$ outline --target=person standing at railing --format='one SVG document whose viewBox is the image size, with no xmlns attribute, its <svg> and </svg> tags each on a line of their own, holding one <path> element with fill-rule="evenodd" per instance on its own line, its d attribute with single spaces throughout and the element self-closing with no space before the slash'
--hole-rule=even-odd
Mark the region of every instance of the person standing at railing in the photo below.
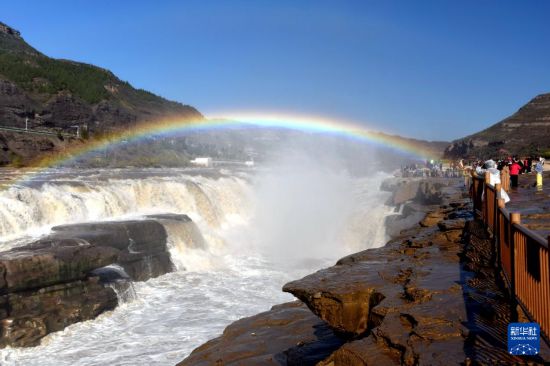
<svg viewBox="0 0 550 366">
<path fill-rule="evenodd" d="M 544 169 L 541 161 L 538 161 L 535 167 L 536 177 L 536 185 L 537 189 L 542 189 L 543 184 L 542 175 Z"/>
<path fill-rule="evenodd" d="M 490 173 L 489 180 L 489 184 L 491 184 L 495 188 L 497 184 L 501 184 L 500 171 L 497 169 L 496 162 L 491 159 L 491 160 L 486 161 L 484 165 L 486 168 L 486 172 Z M 499 194 L 500 198 L 504 199 L 506 203 L 510 201 L 510 198 L 504 189 L 501 188 L 500 192 L 496 193 Z"/>
<path fill-rule="evenodd" d="M 517 159 L 518 158 L 514 158 L 511 165 L 510 166 L 510 175 L 511 187 L 518 187 L 518 177 L 520 173 L 522 168 Z"/>
</svg>

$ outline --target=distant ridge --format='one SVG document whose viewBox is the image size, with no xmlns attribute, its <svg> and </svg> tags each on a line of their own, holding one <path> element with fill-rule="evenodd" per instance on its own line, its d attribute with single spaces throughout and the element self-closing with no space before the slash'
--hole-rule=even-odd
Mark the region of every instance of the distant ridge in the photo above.
<svg viewBox="0 0 550 366">
<path fill-rule="evenodd" d="M 499 157 L 509 155 L 550 155 L 550 93 L 538 95 L 512 115 L 484 130 L 454 141 L 445 150 L 445 157 L 449 158 L 470 157 L 480 158 Z"/>
</svg>

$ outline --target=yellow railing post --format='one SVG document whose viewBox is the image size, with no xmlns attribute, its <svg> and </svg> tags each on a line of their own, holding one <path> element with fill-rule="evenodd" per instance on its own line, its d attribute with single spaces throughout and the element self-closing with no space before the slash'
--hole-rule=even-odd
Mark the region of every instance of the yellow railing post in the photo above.
<svg viewBox="0 0 550 366">
<path fill-rule="evenodd" d="M 509 184 L 510 182 L 509 169 L 506 165 L 502 170 L 501 172 L 501 176 L 502 188 L 507 192 L 509 192 Z"/>
<path fill-rule="evenodd" d="M 501 198 L 497 198 L 497 208 L 495 214 L 495 236 L 494 234 L 495 239 L 496 255 L 497 266 L 501 268 L 503 267 L 502 262 L 502 244 L 504 239 L 502 237 L 503 229 L 506 229 L 501 227 L 503 220 L 500 219 L 502 214 L 501 209 L 505 209 L 505 201 Z"/>
<path fill-rule="evenodd" d="M 517 308 L 518 304 L 517 300 L 516 287 L 516 276 L 515 253 L 516 249 L 514 224 L 521 225 L 521 217 L 520 213 L 515 213 L 510 213 L 510 229 L 509 233 L 510 243 L 510 259 L 511 265 L 510 284 L 511 298 L 512 302 L 511 307 L 511 311 L 512 321 L 517 321 L 518 317 Z"/>
</svg>

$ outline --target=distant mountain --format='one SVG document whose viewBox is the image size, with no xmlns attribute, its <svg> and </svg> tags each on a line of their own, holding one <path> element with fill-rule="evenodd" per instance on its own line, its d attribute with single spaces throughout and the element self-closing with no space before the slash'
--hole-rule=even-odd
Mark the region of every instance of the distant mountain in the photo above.
<svg viewBox="0 0 550 366">
<path fill-rule="evenodd" d="M 134 88 L 127 82 L 120 80 L 111 72 L 96 66 L 67 60 L 53 59 L 41 53 L 25 42 L 18 31 L 0 22 L 0 127 L 12 127 L 25 128 L 26 120 L 29 127 L 35 130 L 74 134 L 78 125 L 82 132 L 86 129 L 91 136 L 111 131 L 128 128 L 136 123 L 156 120 L 166 117 L 177 117 L 195 119 L 203 117 L 194 107 L 167 100 L 144 90 Z M 23 137 L 19 134 L 2 131 L 0 135 L 0 165 L 8 163 L 15 158 L 28 160 L 43 152 L 61 147 L 67 143 L 54 138 L 29 134 Z"/>
<path fill-rule="evenodd" d="M 483 159 L 491 157 L 495 158 L 508 155 L 550 155 L 550 93 L 538 95 L 511 116 L 478 133 L 454 141 L 445 150 L 445 156 L 449 158 L 472 157 Z"/>
</svg>

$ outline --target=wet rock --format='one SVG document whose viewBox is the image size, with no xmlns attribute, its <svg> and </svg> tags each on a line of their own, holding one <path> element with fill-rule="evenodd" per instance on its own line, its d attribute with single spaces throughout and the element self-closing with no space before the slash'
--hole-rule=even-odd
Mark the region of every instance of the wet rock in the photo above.
<svg viewBox="0 0 550 366">
<path fill-rule="evenodd" d="M 380 189 L 393 192 L 391 203 L 395 205 L 399 205 L 409 201 L 413 201 L 422 205 L 428 205 L 441 204 L 444 198 L 442 190 L 443 185 L 438 179 L 412 178 L 395 178 L 384 181 Z M 446 179 L 441 181 L 447 183 Z"/>
<path fill-rule="evenodd" d="M 420 203 L 428 205 L 441 204 L 443 200 L 442 184 L 431 180 L 426 180 L 421 182 L 420 182 L 415 200 Z"/>
<path fill-rule="evenodd" d="M 125 251 L 131 253 L 153 253 L 166 250 L 166 239 L 167 235 L 163 226 L 158 222 L 154 220 L 130 220 L 130 221 L 85 223 L 56 226 L 51 229 L 57 238 L 65 236 L 82 239 L 93 245 L 98 246 L 112 247 L 121 251 Z"/>
<path fill-rule="evenodd" d="M 0 289 L 3 293 L 43 287 L 58 283 L 69 282 L 85 278 L 88 272 L 94 269 L 111 264 L 117 259 L 118 251 L 111 248 L 99 248 L 81 240 L 75 239 L 55 239 L 47 238 L 25 246 L 0 253 L 0 267 L 3 274 Z"/>
<path fill-rule="evenodd" d="M 397 251 L 399 246 L 394 243 L 390 242 L 383 247 L 378 248 L 366 249 L 366 250 L 351 254 L 338 260 L 336 265 L 350 264 L 358 262 L 371 261 L 375 262 L 385 260 L 388 256 L 392 256 Z"/>
<path fill-rule="evenodd" d="M 184 360 L 177 365 L 182 366 L 190 365 L 197 366 L 223 365 L 227 366 L 248 365 L 294 365 L 313 366 L 328 356 L 343 344 L 344 340 L 336 335 L 327 325 L 310 312 L 304 304 L 297 302 L 293 302 L 275 306 L 269 311 L 237 321 L 226 328 L 221 336 L 208 342 L 196 349 Z"/>
<path fill-rule="evenodd" d="M 362 339 L 350 342 L 345 344 L 331 355 L 330 357 L 318 364 L 318 366 L 392 366 L 400 364 L 401 355 L 388 347 L 385 347 L 381 344 L 377 344 L 372 337 L 367 337 Z"/>
<path fill-rule="evenodd" d="M 400 185 L 398 185 L 394 191 L 393 198 L 393 204 L 398 205 L 414 199 L 417 196 L 420 184 L 418 180 L 411 180 L 407 181 L 403 181 Z"/>
<path fill-rule="evenodd" d="M 183 222 L 190 222 L 192 221 L 190 217 L 188 215 L 184 214 L 180 214 L 166 213 L 168 214 L 163 214 L 147 215 L 146 217 L 151 219 L 160 220 L 174 221 Z"/>
<path fill-rule="evenodd" d="M 103 312 L 115 308 L 118 302 L 114 287 L 121 293 L 133 290 L 130 280 L 146 280 L 174 270 L 167 246 L 167 233 L 161 222 L 168 224 L 194 225 L 186 215 L 156 215 L 155 219 L 77 224 L 54 227 L 52 234 L 27 245 L 0 253 L 0 346 L 32 346 L 38 344 L 44 335 L 60 330 L 73 323 L 91 319 Z"/>
<path fill-rule="evenodd" d="M 440 211 L 435 211 L 427 214 L 420 222 L 420 226 L 425 227 L 430 227 L 435 226 L 439 222 L 445 217 L 445 213 L 444 213 Z"/>
<path fill-rule="evenodd" d="M 78 238 L 98 247 L 110 247 L 119 250 L 118 256 L 114 262 L 122 266 L 128 275 L 134 280 L 143 281 L 173 271 L 174 267 L 170 259 L 167 244 L 167 234 L 165 228 L 159 221 L 166 220 L 173 220 L 185 222 L 190 220 L 187 216 L 163 215 L 157 216 L 159 220 L 135 220 L 115 222 L 107 222 L 87 223 L 57 226 L 52 229 L 54 238 Z"/>
<path fill-rule="evenodd" d="M 50 333 L 61 330 L 70 324 L 91 319 L 105 311 L 114 309 L 117 305 L 117 296 L 111 288 L 106 288 L 99 284 L 96 277 L 85 280 L 53 285 L 36 290 L 11 293 L 3 296 L 4 310 L 0 323 L 1 332 L 0 339 L 0 346 L 26 347 L 38 345 L 41 338 Z"/>
<path fill-rule="evenodd" d="M 463 230 L 464 229 L 466 220 L 464 219 L 452 219 L 448 220 L 444 220 L 437 223 L 438 226 L 441 231 L 459 230 Z"/>
<path fill-rule="evenodd" d="M 115 263 L 121 265 L 133 281 L 145 281 L 151 278 L 154 278 L 170 272 L 174 271 L 174 266 L 170 257 L 170 253 L 166 251 L 144 255 L 141 253 L 130 253 L 123 251 L 119 255 Z"/>
<path fill-rule="evenodd" d="M 391 215 L 386 217 L 385 220 L 386 234 L 390 237 L 396 237 L 400 235 L 402 231 L 412 226 L 417 224 L 423 218 L 425 214 L 421 212 L 416 212 L 407 216 L 399 215 Z"/>
</svg>

